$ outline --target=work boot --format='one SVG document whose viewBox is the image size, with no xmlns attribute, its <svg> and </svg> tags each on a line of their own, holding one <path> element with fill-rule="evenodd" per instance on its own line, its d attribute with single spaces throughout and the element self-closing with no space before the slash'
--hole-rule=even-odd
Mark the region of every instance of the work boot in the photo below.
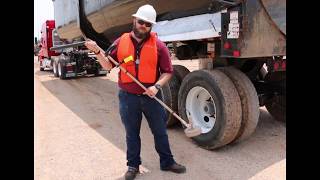
<svg viewBox="0 0 320 180">
<path fill-rule="evenodd" d="M 177 163 L 174 163 L 174 164 L 170 166 L 165 168 L 161 168 L 162 171 L 170 171 L 176 173 L 185 173 L 186 171 L 186 167 Z"/>
<path fill-rule="evenodd" d="M 128 167 L 128 170 L 125 174 L 125 180 L 131 180 L 135 179 L 136 176 L 139 172 L 139 168 L 132 167 Z"/>
</svg>

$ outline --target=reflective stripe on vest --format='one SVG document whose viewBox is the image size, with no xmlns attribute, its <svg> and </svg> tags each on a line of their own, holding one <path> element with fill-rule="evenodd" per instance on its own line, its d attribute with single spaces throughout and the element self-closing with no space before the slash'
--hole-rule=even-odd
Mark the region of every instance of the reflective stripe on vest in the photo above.
<svg viewBox="0 0 320 180">
<path fill-rule="evenodd" d="M 151 34 L 150 32 L 150 38 L 144 43 L 140 53 L 140 63 L 138 67 L 138 76 L 137 76 L 135 66 L 135 58 L 134 61 L 130 61 L 121 65 L 123 67 L 131 74 L 139 80 L 140 82 L 145 83 L 155 83 L 156 81 L 157 63 L 158 59 L 156 41 L 156 34 L 152 32 Z M 135 51 L 133 43 L 130 37 L 130 33 L 124 33 L 120 38 L 120 39 L 117 50 L 117 57 L 120 63 L 122 63 L 124 59 L 130 56 L 134 57 Z M 131 78 L 121 71 L 120 72 L 120 76 L 119 81 L 123 83 L 129 83 L 134 81 Z"/>
</svg>

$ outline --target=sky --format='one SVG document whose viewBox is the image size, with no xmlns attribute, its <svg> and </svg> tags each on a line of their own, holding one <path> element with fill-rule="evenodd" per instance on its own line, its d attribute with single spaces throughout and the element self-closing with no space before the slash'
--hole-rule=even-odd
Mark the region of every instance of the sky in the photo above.
<svg viewBox="0 0 320 180">
<path fill-rule="evenodd" d="M 41 27 L 43 23 L 47 20 L 53 20 L 54 18 L 54 13 L 53 4 L 52 0 L 34 0 L 34 37 L 38 37 L 39 40 L 40 35 Z"/>
</svg>

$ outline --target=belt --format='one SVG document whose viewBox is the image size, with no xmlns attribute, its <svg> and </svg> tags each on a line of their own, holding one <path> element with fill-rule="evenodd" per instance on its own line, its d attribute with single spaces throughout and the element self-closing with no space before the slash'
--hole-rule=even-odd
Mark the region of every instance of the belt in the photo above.
<svg viewBox="0 0 320 180">
<path fill-rule="evenodd" d="M 146 96 L 148 95 L 142 94 L 136 94 L 128 92 L 122 89 L 119 90 L 127 94 L 139 96 Z"/>
</svg>

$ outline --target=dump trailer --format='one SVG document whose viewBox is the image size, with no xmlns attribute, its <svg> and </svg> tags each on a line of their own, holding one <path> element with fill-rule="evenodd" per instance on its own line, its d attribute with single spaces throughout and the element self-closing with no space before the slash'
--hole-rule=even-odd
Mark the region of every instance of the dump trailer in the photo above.
<svg viewBox="0 0 320 180">
<path fill-rule="evenodd" d="M 285 121 L 286 115 L 286 0 L 188 0 L 184 1 L 174 0 L 150 1 L 134 0 L 97 0 L 93 1 L 75 0 L 54 0 L 54 11 L 57 28 L 57 32 L 61 38 L 74 42 L 78 40 L 83 40 L 83 35 L 97 42 L 100 47 L 107 50 L 115 39 L 119 37 L 122 33 L 130 31 L 132 27 L 132 16 L 141 5 L 150 4 L 157 10 L 157 23 L 152 29 L 170 50 L 172 57 L 182 61 L 193 59 L 199 61 L 199 69 L 191 72 L 185 67 L 181 65 L 174 65 L 174 74 L 171 79 L 161 90 L 164 102 L 175 110 L 185 120 L 192 121 L 194 126 L 200 127 L 202 133 L 198 136 L 191 138 L 200 146 L 207 149 L 215 149 L 228 144 L 245 140 L 255 131 L 259 117 L 259 107 L 265 106 L 271 114 L 278 120 Z M 168 112 L 167 127 L 174 125 L 178 121 Z M 65 61 L 62 57 L 59 61 Z"/>
</svg>

